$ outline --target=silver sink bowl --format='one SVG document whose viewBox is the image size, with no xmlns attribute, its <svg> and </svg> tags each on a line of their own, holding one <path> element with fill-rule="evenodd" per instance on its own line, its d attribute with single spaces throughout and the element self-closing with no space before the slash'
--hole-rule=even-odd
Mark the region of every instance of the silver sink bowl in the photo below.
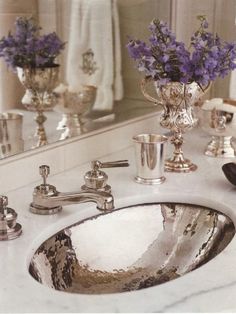
<svg viewBox="0 0 236 314">
<path fill-rule="evenodd" d="M 137 290 L 161 284 L 179 277 L 197 268 L 212 259 L 228 245 L 235 233 L 235 227 L 229 217 L 217 211 L 202 206 L 176 203 L 152 203 L 132 206 L 120 209 L 104 214 L 100 214 L 72 225 L 62 230 L 45 241 L 35 252 L 30 263 L 29 272 L 39 282 L 54 289 L 74 293 L 99 294 L 114 293 Z"/>
</svg>

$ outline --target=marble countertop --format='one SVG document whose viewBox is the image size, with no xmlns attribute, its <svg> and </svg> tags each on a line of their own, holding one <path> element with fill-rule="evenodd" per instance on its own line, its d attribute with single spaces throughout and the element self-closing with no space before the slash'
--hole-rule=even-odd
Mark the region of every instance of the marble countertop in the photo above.
<svg viewBox="0 0 236 314">
<path fill-rule="evenodd" d="M 71 224 L 98 213 L 94 205 L 88 204 L 65 206 L 60 214 L 49 216 L 40 216 L 30 213 L 28 208 L 32 198 L 33 187 L 39 183 L 39 181 L 8 193 L 9 205 L 18 211 L 18 221 L 23 225 L 23 233 L 18 239 L 0 243 L 1 256 L 0 261 L 1 276 L 0 285 L 0 313 L 53 312 L 236 312 L 236 236 L 230 243 L 218 256 L 199 268 L 175 280 L 156 286 L 142 290 L 117 294 L 95 295 L 88 295 L 72 294 L 56 291 L 40 284 L 33 279 L 28 272 L 29 261 L 37 247 L 51 235 Z M 134 151 L 133 146 L 104 157 L 102 161 L 125 159 L 130 159 L 130 168 L 110 169 L 105 170 L 109 177 L 109 183 L 112 187 L 116 208 L 134 204 L 158 201 L 173 201 L 193 203 L 213 208 L 227 214 L 236 226 L 236 188 L 227 181 L 221 169 L 222 164 L 233 160 L 207 157 L 202 153 L 209 139 L 207 135 L 196 129 L 185 135 L 185 142 L 184 149 L 185 155 L 197 164 L 198 168 L 196 172 L 186 174 L 166 173 L 166 180 L 162 185 L 154 186 L 145 186 L 134 182 L 133 178 L 135 174 Z M 83 183 L 83 174 L 90 168 L 88 163 L 49 178 L 49 183 L 56 185 L 59 191 L 71 191 L 78 190 Z M 170 144 L 167 151 L 171 150 Z"/>
</svg>

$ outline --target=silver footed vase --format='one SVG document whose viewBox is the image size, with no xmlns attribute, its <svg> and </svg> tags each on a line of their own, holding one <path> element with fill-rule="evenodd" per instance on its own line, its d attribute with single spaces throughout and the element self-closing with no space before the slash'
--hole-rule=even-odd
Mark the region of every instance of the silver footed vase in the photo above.
<svg viewBox="0 0 236 314">
<path fill-rule="evenodd" d="M 170 82 L 163 86 L 158 87 L 155 81 L 151 78 L 144 78 L 141 83 L 141 90 L 146 99 L 156 104 L 160 104 L 163 108 L 160 118 L 160 125 L 164 128 L 170 129 L 172 133 L 170 140 L 174 147 L 173 156 L 165 161 L 165 170 L 172 172 L 188 172 L 195 171 L 197 167 L 192 161 L 184 157 L 182 147 L 183 141 L 183 133 L 193 128 L 197 123 L 197 118 L 195 118 L 194 109 L 194 103 L 199 100 L 200 97 L 204 92 L 196 82 L 186 84 L 178 82 Z M 154 82 L 157 98 L 156 99 L 149 95 L 146 90 L 146 86 L 150 81 Z"/>
<path fill-rule="evenodd" d="M 55 65 L 50 67 L 17 67 L 17 74 L 20 81 L 27 91 L 22 99 L 22 104 L 25 106 L 27 110 L 34 111 L 37 113 L 35 119 L 37 126 L 35 135 L 37 136 L 37 142 L 36 147 L 42 146 L 47 144 L 48 142 L 44 124 L 47 118 L 43 112 L 50 110 L 55 106 L 56 102 L 56 98 L 53 91 L 57 84 L 59 79 L 59 65 Z"/>
<path fill-rule="evenodd" d="M 83 118 L 84 114 L 90 111 L 96 99 L 97 87 L 92 85 L 83 85 L 79 90 L 75 91 L 69 91 L 67 86 L 63 91 L 59 91 L 60 85 L 54 91 L 57 98 L 57 103 L 54 110 L 62 113 L 62 119 L 59 123 L 57 127 L 58 130 L 64 130 L 60 138 L 61 140 L 73 137 L 85 133 L 86 129 L 84 125 Z"/>
</svg>

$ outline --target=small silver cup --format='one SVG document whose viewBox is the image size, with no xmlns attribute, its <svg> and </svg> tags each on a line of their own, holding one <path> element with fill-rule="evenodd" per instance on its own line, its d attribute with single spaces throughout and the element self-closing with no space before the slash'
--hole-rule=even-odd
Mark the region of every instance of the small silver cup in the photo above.
<svg viewBox="0 0 236 314">
<path fill-rule="evenodd" d="M 137 170 L 137 174 L 135 177 L 135 181 L 139 183 L 151 185 L 156 184 L 160 184 L 165 181 L 164 170 L 164 165 L 166 145 L 168 139 L 166 136 L 155 134 L 139 134 L 141 135 L 134 136 L 133 140 L 135 144 L 136 164 Z"/>
<path fill-rule="evenodd" d="M 24 142 L 22 138 L 22 130 L 23 116 L 22 114 L 5 112 L 6 113 L 0 113 L 0 158 L 2 158 L 10 156 L 23 151 L 24 149 Z"/>
</svg>

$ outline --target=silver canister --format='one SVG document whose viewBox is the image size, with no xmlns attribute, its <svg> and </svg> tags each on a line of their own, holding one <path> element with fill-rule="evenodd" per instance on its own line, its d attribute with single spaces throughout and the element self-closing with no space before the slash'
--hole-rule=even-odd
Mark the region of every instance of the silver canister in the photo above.
<svg viewBox="0 0 236 314">
<path fill-rule="evenodd" d="M 164 171 L 165 151 L 168 138 L 166 136 L 157 134 L 142 134 L 132 137 L 135 144 L 135 150 L 136 160 L 137 174 L 135 177 L 135 181 L 139 183 L 152 185 L 155 184 L 162 184 L 165 180 Z"/>
<path fill-rule="evenodd" d="M 5 112 L 7 113 L 0 113 L 0 158 L 4 158 L 5 157 L 10 156 L 23 151 L 24 149 L 24 142 L 22 138 L 22 131 L 23 115 L 21 114 L 15 113 L 11 113 Z"/>
</svg>

